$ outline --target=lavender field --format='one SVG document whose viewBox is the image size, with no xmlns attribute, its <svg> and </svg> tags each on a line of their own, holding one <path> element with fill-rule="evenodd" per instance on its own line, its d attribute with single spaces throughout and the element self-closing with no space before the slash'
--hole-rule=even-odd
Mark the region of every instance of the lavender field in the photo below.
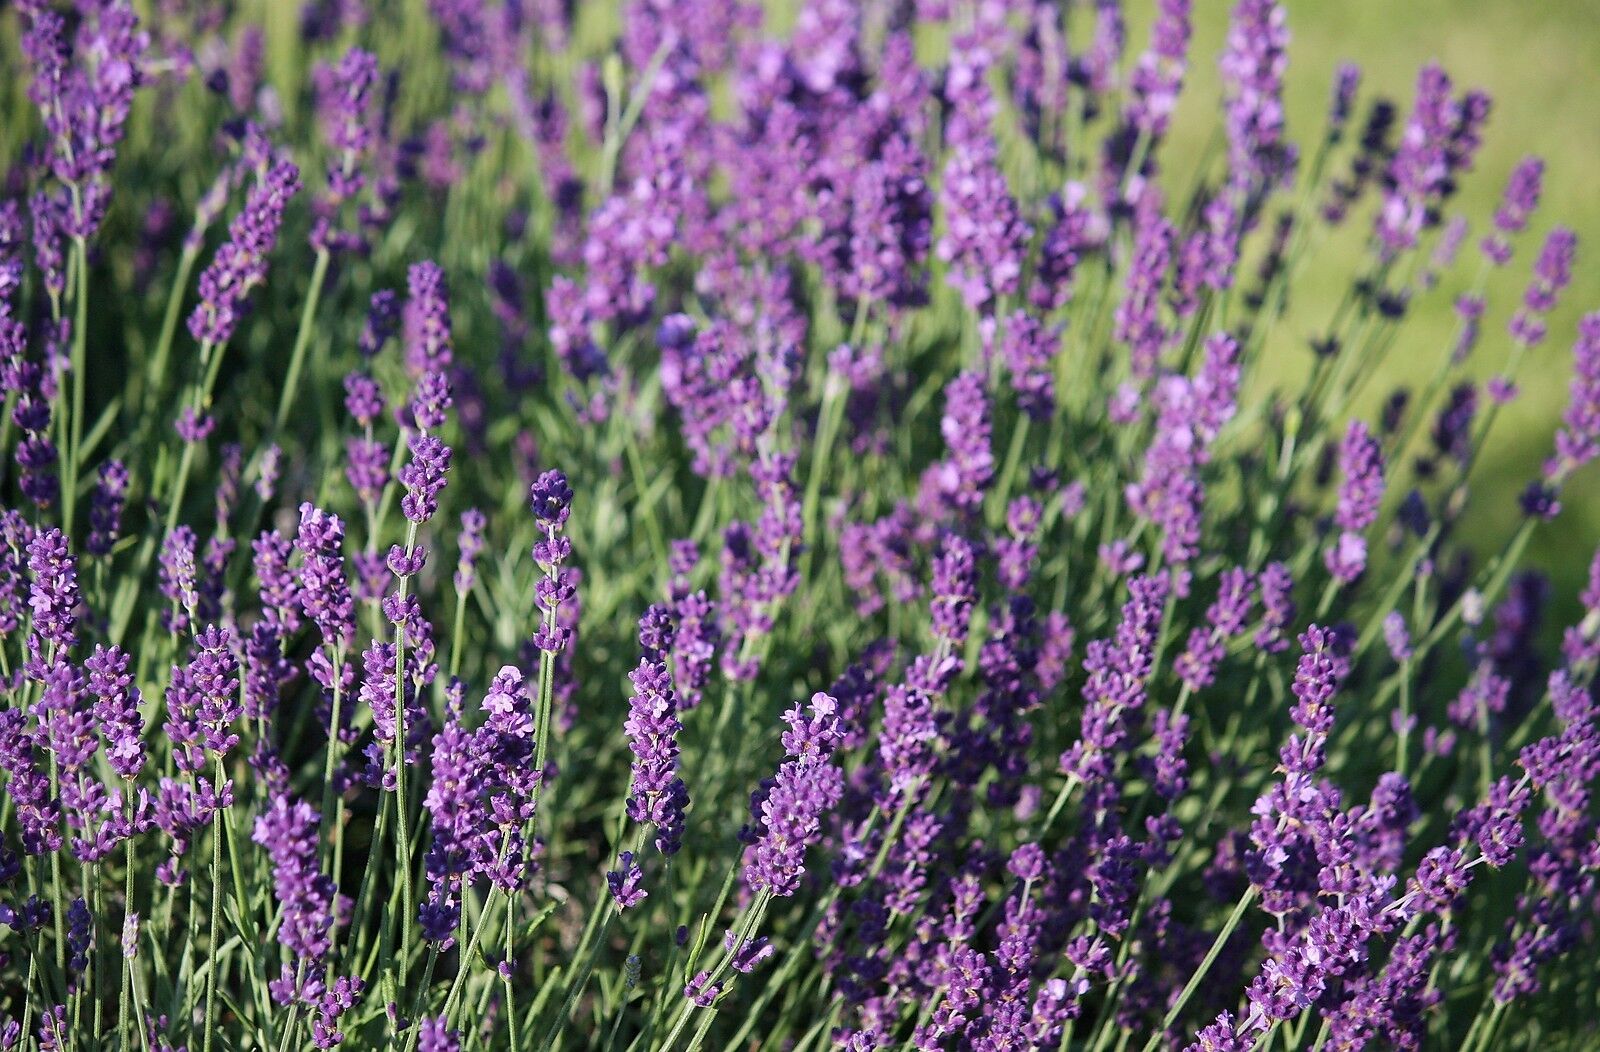
<svg viewBox="0 0 1600 1052">
<path fill-rule="evenodd" d="M 1593 3 L 1514 16 L 1477 0 L 1454 26 L 1428 2 L 1350 20 L 1281 0 L 391 0 L 11 0 L 0 13 L 0 1052 L 923 1050 L 1129 1052 L 1600 1050 L 1600 809 L 1591 797 L 1600 771 L 1600 304 L 1591 94 Z"/>
</svg>

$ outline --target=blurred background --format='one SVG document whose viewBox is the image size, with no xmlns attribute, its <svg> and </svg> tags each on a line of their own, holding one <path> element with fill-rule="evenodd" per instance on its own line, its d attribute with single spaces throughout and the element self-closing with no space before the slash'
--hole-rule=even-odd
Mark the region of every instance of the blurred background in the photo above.
<svg viewBox="0 0 1600 1052">
<path fill-rule="evenodd" d="M 1521 518 L 1516 498 L 1546 456 L 1567 399 L 1571 347 L 1579 317 L 1600 306 L 1600 0 L 1338 0 L 1286 0 L 1291 33 L 1286 98 L 1292 139 L 1313 142 L 1324 124 L 1334 69 L 1346 60 L 1362 67 L 1361 103 L 1386 95 L 1408 114 L 1418 68 L 1430 60 L 1441 62 L 1461 90 L 1478 87 L 1492 94 L 1493 106 L 1478 164 L 1466 178 L 1448 216 L 1461 214 L 1474 221 L 1458 264 L 1432 291 L 1414 301 L 1401 335 L 1367 391 L 1366 416 L 1396 385 L 1423 383 L 1456 332 L 1451 303 L 1474 281 L 1476 242 L 1489 222 L 1513 165 L 1530 153 L 1546 160 L 1543 200 L 1510 265 L 1490 280 L 1482 340 L 1467 370 L 1481 380 L 1500 370 L 1509 347 L 1505 324 L 1519 300 L 1541 243 L 1552 226 L 1566 225 L 1579 235 L 1574 279 L 1551 318 L 1549 336 L 1518 373 L 1523 395 L 1497 417 L 1490 447 L 1477 468 L 1464 528 L 1480 553 L 1495 551 Z M 1274 330 L 1268 355 L 1276 383 L 1295 383 L 1312 358 L 1305 339 L 1324 325 L 1354 269 L 1359 266 L 1366 223 L 1352 222 L 1334 239 L 1323 242 L 1310 268 L 1327 279 L 1298 281 L 1289 319 Z M 1191 71 L 1163 160 L 1169 174 L 1183 171 L 1182 159 L 1199 156 L 1215 123 L 1219 91 L 1215 58 L 1222 46 L 1232 0 L 1195 0 Z M 1551 573 L 1558 603 L 1572 603 L 1600 534 L 1600 479 L 1585 471 L 1566 489 L 1563 514 L 1536 533 L 1529 560 Z M 1155 0 L 1130 0 L 1129 51 L 1144 47 Z"/>
</svg>

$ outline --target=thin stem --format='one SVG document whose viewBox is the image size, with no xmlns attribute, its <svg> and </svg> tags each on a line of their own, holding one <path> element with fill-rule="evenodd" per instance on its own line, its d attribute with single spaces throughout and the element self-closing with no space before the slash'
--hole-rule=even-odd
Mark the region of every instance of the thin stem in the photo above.
<svg viewBox="0 0 1600 1052">
<path fill-rule="evenodd" d="M 1153 1052 L 1160 1047 L 1165 1035 L 1173 1026 L 1241 921 L 1257 893 L 1256 885 L 1251 885 L 1242 896 L 1204 957 L 1163 1019 L 1162 1024 L 1143 1047 L 1143 1052 Z"/>
<path fill-rule="evenodd" d="M 294 345 L 274 421 L 274 433 L 281 433 L 286 425 L 294 402 L 310 341 L 313 321 L 326 278 L 330 260 L 329 252 L 324 248 L 318 250 L 313 269 L 310 286 L 303 307 Z"/>
<path fill-rule="evenodd" d="M 220 875 L 222 860 L 222 838 L 221 815 L 214 817 L 213 834 L 213 850 L 211 864 L 211 894 L 208 947 L 210 957 L 205 1010 L 204 1052 L 211 1052 L 213 1035 L 215 1031 L 215 1001 L 222 963 L 218 950 L 218 930 L 220 921 L 221 899 Z M 215 789 L 220 796 L 223 785 L 223 771 L 220 757 L 215 760 Z"/>
<path fill-rule="evenodd" d="M 83 419 L 85 407 L 86 338 L 88 289 L 86 244 L 81 236 L 74 239 L 77 281 L 71 367 L 73 376 L 69 448 L 66 452 L 62 494 L 62 530 L 70 537 L 72 533 L 77 499 L 78 480 L 81 468 Z"/>
</svg>

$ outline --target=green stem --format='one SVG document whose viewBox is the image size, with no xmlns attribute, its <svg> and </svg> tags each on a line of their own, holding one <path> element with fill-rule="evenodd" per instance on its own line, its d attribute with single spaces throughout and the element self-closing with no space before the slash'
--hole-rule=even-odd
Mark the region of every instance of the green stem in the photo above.
<svg viewBox="0 0 1600 1052">
<path fill-rule="evenodd" d="M 192 247 L 186 245 L 180 257 L 177 273 L 169 290 L 157 343 L 145 381 L 146 385 L 141 410 L 145 420 L 153 419 L 163 389 L 163 383 L 185 291 L 194 265 L 198 257 L 198 246 Z"/>
<path fill-rule="evenodd" d="M 1143 1052 L 1155 1052 L 1160 1047 L 1165 1035 L 1173 1026 L 1241 921 L 1257 893 L 1256 887 L 1252 884 L 1242 896 L 1198 967 L 1191 976 L 1178 997 L 1166 1014 L 1160 1026 L 1143 1047 Z"/>
<path fill-rule="evenodd" d="M 72 397 L 69 447 L 66 451 L 62 492 L 62 530 L 70 537 L 72 533 L 77 499 L 77 485 L 81 467 L 81 450 L 85 397 L 86 343 L 88 287 L 86 245 L 82 237 L 74 238 L 77 284 L 72 353 Z"/>
<path fill-rule="evenodd" d="M 118 1020 L 117 1028 L 119 1048 L 126 1050 L 129 1046 L 127 1031 L 132 973 L 135 966 L 133 957 L 123 947 L 124 963 L 121 973 Z M 134 885 L 134 872 L 132 848 L 132 837 L 124 841 L 125 878 L 124 931 L 128 931 L 133 913 Z M 133 805 L 130 793 L 128 804 L 131 820 Z"/>
<path fill-rule="evenodd" d="M 274 421 L 274 433 L 281 433 L 287 423 L 289 414 L 294 402 L 310 341 L 313 321 L 328 271 L 330 257 L 327 249 L 319 249 L 314 264 L 311 281 L 303 307 L 294 345 Z"/>
<path fill-rule="evenodd" d="M 220 922 L 221 902 L 220 874 L 222 859 L 222 836 L 221 815 L 214 817 L 213 836 L 213 849 L 210 872 L 211 886 L 208 950 L 210 956 L 205 1011 L 204 1052 L 211 1052 L 213 1035 L 215 1031 L 215 1002 L 222 962 L 218 953 L 218 931 Z M 215 788 L 220 796 L 223 785 L 223 771 L 220 757 L 215 762 Z"/>
</svg>

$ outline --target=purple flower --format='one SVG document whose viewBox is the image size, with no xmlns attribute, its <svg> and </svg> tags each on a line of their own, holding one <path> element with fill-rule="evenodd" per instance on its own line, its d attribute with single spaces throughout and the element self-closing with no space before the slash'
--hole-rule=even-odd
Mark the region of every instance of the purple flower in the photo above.
<svg viewBox="0 0 1600 1052">
<path fill-rule="evenodd" d="M 125 780 L 135 779 L 145 765 L 146 748 L 142 738 L 143 719 L 140 713 L 140 692 L 133 684 L 130 656 L 117 647 L 105 648 L 97 644 L 93 653 L 84 663 L 88 673 L 87 688 L 96 698 L 95 719 L 105 743 L 107 760 L 115 773 Z"/>
<path fill-rule="evenodd" d="M 1130 99 L 1127 118 L 1129 123 L 1156 140 L 1164 135 L 1183 85 L 1191 33 L 1190 0 L 1160 0 L 1150 34 L 1150 42 L 1130 76 Z"/>
<path fill-rule="evenodd" d="M 634 853 L 629 851 L 620 852 L 618 863 L 620 869 L 606 872 L 607 885 L 619 909 L 624 910 L 629 909 L 645 899 L 648 893 L 641 888 L 643 874 L 635 859 Z"/>
<path fill-rule="evenodd" d="M 451 450 L 443 441 L 433 435 L 415 434 L 408 440 L 412 459 L 399 473 L 399 481 L 407 490 L 401 501 L 402 511 L 408 521 L 417 524 L 426 523 L 438 511 L 438 496 L 445 486 L 451 458 Z"/>
<path fill-rule="evenodd" d="M 109 555 L 120 534 L 121 518 L 130 480 L 128 470 L 121 461 L 111 460 L 102 465 L 96 485 L 91 494 L 89 515 L 90 531 L 85 548 L 91 555 L 104 556 Z"/>
<path fill-rule="evenodd" d="M 672 615 L 675 626 L 672 669 L 680 706 L 686 710 L 698 707 L 715 666 L 716 649 L 721 642 L 721 633 L 718 624 L 716 604 L 702 591 L 690 593 L 686 591 L 673 602 Z"/>
<path fill-rule="evenodd" d="M 460 520 L 460 531 L 458 535 L 459 557 L 453 581 L 456 591 L 463 596 L 472 589 L 476 580 L 476 562 L 484 547 L 484 531 L 487 525 L 486 516 L 477 508 L 470 508 L 462 513 Z"/>
<path fill-rule="evenodd" d="M 1281 563 L 1272 563 L 1264 568 L 1259 578 L 1260 593 L 1263 612 L 1261 624 L 1254 638 L 1255 645 L 1269 653 L 1278 653 L 1288 647 L 1287 631 L 1292 625 L 1296 612 L 1296 606 L 1293 600 L 1293 577 L 1287 566 Z"/>
<path fill-rule="evenodd" d="M 985 82 L 991 56 L 976 40 L 966 37 L 956 40 L 944 90 L 952 111 L 946 132 L 948 154 L 939 196 L 945 214 L 946 232 L 936 246 L 937 256 L 949 266 L 948 281 L 970 309 L 993 314 L 997 298 L 1019 291 L 1024 253 L 1031 231 L 1021 216 L 998 164 L 998 152 L 991 126 L 996 104 Z"/>
<path fill-rule="evenodd" d="M 73 646 L 77 641 L 76 624 L 80 598 L 75 559 L 71 554 L 67 537 L 59 529 L 49 528 L 36 531 L 27 543 L 28 570 L 31 576 L 28 604 L 32 619 L 32 630 L 28 641 L 31 660 L 41 666 L 56 659 L 59 654 Z"/>
<path fill-rule="evenodd" d="M 423 261 L 410 266 L 407 276 L 407 298 L 401 313 L 407 370 L 415 377 L 431 372 L 438 373 L 448 369 L 453 360 L 452 341 L 446 280 L 442 269 L 433 261 Z"/>
<path fill-rule="evenodd" d="M 1147 381 L 1154 377 L 1169 336 L 1160 316 L 1161 290 L 1172 261 L 1173 227 L 1155 208 L 1144 208 L 1138 215 L 1135 223 L 1133 260 L 1126 281 L 1127 294 L 1118 305 L 1114 318 L 1113 337 L 1129 347 L 1130 371 L 1135 380 Z"/>
<path fill-rule="evenodd" d="M 196 549 L 197 539 L 193 530 L 188 525 L 178 525 L 165 539 L 159 557 L 158 582 L 162 595 L 173 605 L 163 612 L 163 622 L 168 631 L 181 632 L 188 630 L 199 602 L 197 575 Z"/>
<path fill-rule="evenodd" d="M 1052 311 L 1064 306 L 1071 298 L 1077 267 L 1085 256 L 1103 242 L 1106 233 L 1104 221 L 1084 203 L 1089 191 L 1081 182 L 1069 182 L 1060 193 L 1052 194 L 1048 201 L 1049 223 L 1039 245 L 1033 283 L 1029 290 L 1029 303 L 1039 311 Z"/>
<path fill-rule="evenodd" d="M 946 538 L 932 567 L 931 598 L 930 604 L 933 635 L 952 652 L 959 651 L 966 641 L 970 621 L 971 611 L 977 600 L 977 577 L 976 554 L 971 544 L 953 533 Z"/>
<path fill-rule="evenodd" d="M 1458 100 L 1452 97 L 1452 80 L 1438 64 L 1428 64 L 1419 73 L 1412 115 L 1387 173 L 1387 194 L 1376 220 L 1376 232 L 1385 253 L 1390 258 L 1416 245 L 1422 232 L 1440 222 L 1439 207 L 1454 190 L 1456 175 L 1470 167 L 1478 130 L 1487 114 L 1488 97 L 1472 92 Z"/>
<path fill-rule="evenodd" d="M 1152 669 L 1156 639 L 1169 593 L 1169 586 L 1165 575 L 1135 577 L 1129 581 L 1129 600 L 1123 605 L 1113 638 L 1093 641 L 1087 646 L 1083 666 L 1088 675 L 1083 691 L 1086 702 L 1079 740 L 1060 756 L 1060 770 L 1086 782 L 1106 780 L 1112 773 L 1117 752 L 1127 746 L 1135 718 L 1147 699 L 1146 685 Z"/>
<path fill-rule="evenodd" d="M 1249 571 L 1241 567 L 1235 567 L 1223 572 L 1219 579 L 1217 599 L 1206 609 L 1207 627 L 1192 629 L 1185 650 L 1175 661 L 1174 670 L 1189 690 L 1200 690 L 1214 682 L 1215 671 L 1223 656 L 1227 642 L 1242 632 L 1250 612 L 1254 582 Z"/>
<path fill-rule="evenodd" d="M 1340 488 L 1335 523 L 1342 530 L 1334 545 L 1325 551 L 1325 563 L 1336 580 L 1347 584 L 1361 575 L 1366 565 L 1366 548 L 1363 534 L 1376 520 L 1384 489 L 1384 458 L 1380 444 L 1362 421 L 1352 420 L 1339 449 L 1339 466 L 1344 478 Z"/>
<path fill-rule="evenodd" d="M 994 459 L 990 447 L 990 409 L 981 375 L 974 372 L 963 372 L 950 381 L 945 390 L 946 409 L 941 419 L 941 430 L 949 456 L 933 468 L 933 478 L 941 499 L 962 514 L 973 514 L 980 508 L 995 471 Z"/>
<path fill-rule="evenodd" d="M 1231 177 L 1247 192 L 1259 192 L 1284 179 L 1294 167 L 1295 151 L 1285 138 L 1285 117 L 1282 95 L 1289 37 L 1285 10 L 1276 0 L 1239 0 L 1232 12 L 1224 51 L 1219 63 L 1225 92 L 1224 123 L 1228 140 Z"/>
<path fill-rule="evenodd" d="M 300 506 L 300 521 L 296 544 L 303 558 L 300 574 L 299 600 L 305 616 L 316 625 L 325 643 L 332 647 L 348 647 L 354 639 L 355 627 L 354 601 L 345 575 L 343 558 L 344 526 L 338 516 L 324 512 L 307 502 Z"/>
<path fill-rule="evenodd" d="M 808 711 L 796 704 L 782 717 L 789 728 L 782 737 L 788 760 L 780 766 L 774 779 L 751 797 L 752 824 L 744 836 L 749 845 L 743 875 L 746 886 L 752 891 L 768 891 L 779 897 L 792 896 L 799 890 L 806 848 L 819 836 L 822 816 L 838 802 L 844 790 L 843 773 L 831 760 L 838 738 L 837 703 L 831 696 L 818 692 L 812 697 Z"/>
<path fill-rule="evenodd" d="M 436 1017 L 426 1017 L 419 1023 L 417 1052 L 460 1052 L 460 1033 L 449 1029 L 447 1018 L 443 1015 Z"/>
<path fill-rule="evenodd" d="M 462 726 L 458 712 L 453 712 L 431 742 L 431 780 L 423 802 L 430 819 L 432 838 L 424 859 L 424 872 L 431 888 L 419 906 L 419 921 L 425 938 L 448 947 L 453 945 L 461 913 L 461 882 L 471 869 L 475 845 L 486 818 L 480 791 L 483 761 L 479 737 Z"/>
<path fill-rule="evenodd" d="M 1384 618 L 1382 630 L 1385 643 L 1393 660 L 1398 664 L 1402 664 L 1410 660 L 1413 654 L 1410 636 L 1404 616 L 1398 611 L 1390 611 Z"/>
<path fill-rule="evenodd" d="M 664 855 L 674 854 L 680 845 L 688 790 L 677 772 L 679 749 L 677 737 L 683 727 L 676 715 L 679 708 L 665 658 L 672 644 L 672 626 L 665 607 L 652 606 L 641 619 L 639 637 L 643 655 L 637 667 L 628 675 L 633 685 L 629 716 L 624 727 L 634 756 L 626 812 L 633 821 L 657 826 L 656 846 Z"/>
<path fill-rule="evenodd" d="M 346 449 L 346 478 L 364 506 L 376 507 L 389 480 L 390 450 L 381 443 L 367 438 L 354 437 L 347 440 Z"/>
<path fill-rule="evenodd" d="M 1496 266 L 1504 266 L 1513 255 L 1509 238 L 1524 229 L 1537 206 L 1541 195 L 1544 163 L 1540 157 L 1530 156 L 1519 162 L 1510 175 L 1501 203 L 1494 217 L 1494 232 L 1484 237 L 1480 243 L 1484 255 Z"/>
<path fill-rule="evenodd" d="M 1561 291 L 1570 283 L 1577 242 L 1576 235 L 1569 229 L 1558 227 L 1549 234 L 1534 267 L 1533 278 L 1525 293 L 1523 303 L 1509 323 L 1509 330 L 1514 340 L 1530 349 L 1542 342 L 1547 332 L 1545 317 L 1555 306 Z"/>
<path fill-rule="evenodd" d="M 577 592 L 574 572 L 563 568 L 572 553 L 571 541 L 561 534 L 571 510 L 573 493 L 564 474 L 554 469 L 540 475 L 530 487 L 530 504 L 536 526 L 544 536 L 533 545 L 532 556 L 544 574 L 535 585 L 535 597 L 543 615 L 533 643 L 542 651 L 555 655 L 565 649 L 570 632 L 560 624 L 558 615 L 563 605 L 570 601 Z"/>
<path fill-rule="evenodd" d="M 131 3 L 109 2 L 83 8 L 71 41 L 67 40 L 67 22 L 56 12 L 43 5 L 26 5 L 22 10 L 28 16 L 21 48 L 35 71 L 28 97 L 38 106 L 47 136 L 46 163 L 59 182 L 74 187 L 69 234 L 86 239 L 92 237 L 104 216 L 111 191 L 107 178 L 123 135 L 136 87 L 143 81 L 142 58 L 150 40 L 141 30 Z"/>
<path fill-rule="evenodd" d="M 279 978 L 269 984 L 274 1000 L 281 1005 L 305 996 L 321 978 L 323 961 L 332 946 L 335 888 L 332 879 L 322 872 L 319 854 L 319 815 L 309 804 L 275 792 L 255 822 L 252 840 L 266 850 L 272 865 L 274 896 L 281 910 L 281 920 L 277 928 L 277 940 L 292 954 L 292 960 L 284 960 Z"/>
<path fill-rule="evenodd" d="M 1532 800 L 1525 784 L 1515 782 L 1507 775 L 1494 783 L 1487 798 L 1474 808 L 1458 816 L 1455 827 L 1460 836 L 1474 839 L 1486 864 L 1498 868 L 1504 866 L 1514 859 L 1525 838 L 1522 822 L 1522 813 Z"/>
<path fill-rule="evenodd" d="M 229 236 L 198 280 L 201 300 L 188 319 L 189 332 L 202 344 L 219 345 L 229 341 L 241 316 L 246 298 L 267 277 L 267 257 L 274 248 L 288 201 L 300 189 L 299 169 L 286 159 L 273 162 L 250 192 L 243 208 L 229 226 Z"/>
<path fill-rule="evenodd" d="M 399 329 L 401 310 L 397 293 L 391 289 L 381 289 L 371 294 L 365 320 L 358 342 L 358 347 L 364 359 L 372 359 Z"/>
<path fill-rule="evenodd" d="M 1061 347 L 1063 331 L 1060 327 L 1047 326 L 1020 309 L 1006 317 L 999 339 L 998 353 L 1008 372 L 1012 388 L 1016 392 L 1018 408 L 1036 421 L 1048 420 L 1055 410 L 1054 360 Z M 991 342 L 986 336 L 986 351 L 992 355 Z"/>
<path fill-rule="evenodd" d="M 1573 349 L 1574 370 L 1568 406 L 1562 418 L 1563 425 L 1555 437 L 1556 455 L 1544 464 L 1544 476 L 1552 485 L 1559 486 L 1571 473 L 1591 460 L 1600 452 L 1600 311 L 1585 315 L 1579 322 L 1579 333 Z"/>
<path fill-rule="evenodd" d="M 290 541 L 274 530 L 262 531 L 252 543 L 252 564 L 259 588 L 259 598 L 263 616 L 284 638 L 293 633 L 300 625 L 301 611 L 298 582 L 289 565 L 293 546 Z"/>
<path fill-rule="evenodd" d="M 331 154 L 327 175 L 327 196 L 317 202 L 311 242 L 318 251 L 359 247 L 359 240 L 347 234 L 341 235 L 332 230 L 341 204 L 359 193 L 366 181 L 363 160 L 373 141 L 372 91 L 379 75 L 378 61 L 372 54 L 358 48 L 351 48 L 335 67 L 319 66 L 312 75 L 317 97 L 318 119 Z"/>
<path fill-rule="evenodd" d="M 536 800 L 536 788 L 542 775 L 534 766 L 535 749 L 533 704 L 519 671 L 512 666 L 502 666 L 481 704 L 487 718 L 479 733 L 483 766 L 476 789 L 486 798 L 486 829 L 480 836 L 475 855 L 475 870 L 508 893 L 520 889 L 533 868 L 532 846 L 528 838 Z"/>
<path fill-rule="evenodd" d="M 1231 1012 L 1223 1011 L 1216 1018 L 1214 1022 L 1196 1032 L 1196 1041 L 1184 1047 L 1183 1052 L 1250 1052 L 1256 1046 L 1256 1035 L 1252 1032 L 1240 1033 L 1240 1028 Z"/>
<path fill-rule="evenodd" d="M 243 713 L 239 695 L 239 665 L 235 656 L 238 640 L 231 632 L 213 625 L 205 628 L 195 637 L 190 660 L 185 666 L 173 666 L 171 680 L 165 695 L 168 718 L 163 727 L 173 746 L 174 763 L 182 771 L 194 773 L 204 769 L 208 753 L 219 763 L 239 740 L 231 727 Z"/>
<path fill-rule="evenodd" d="M 862 166 L 853 177 L 850 195 L 850 225 L 848 243 L 850 266 L 842 282 L 843 291 L 865 304 L 876 301 L 896 307 L 916 307 L 927 299 L 924 266 L 932 239 L 933 195 L 927 180 L 927 162 L 913 143 L 896 134 L 885 143 L 878 158 Z"/>
</svg>

